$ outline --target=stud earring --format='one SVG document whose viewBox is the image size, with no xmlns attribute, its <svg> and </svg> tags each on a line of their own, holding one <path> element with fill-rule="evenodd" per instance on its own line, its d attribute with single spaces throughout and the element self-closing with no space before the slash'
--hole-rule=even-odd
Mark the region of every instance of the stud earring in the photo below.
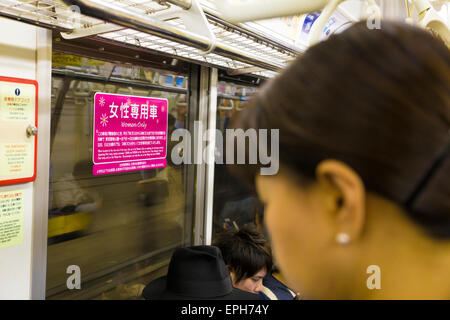
<svg viewBox="0 0 450 320">
<path fill-rule="evenodd" d="M 336 241 L 338 244 L 345 245 L 350 243 L 350 236 L 346 233 L 338 233 L 336 236 Z"/>
</svg>

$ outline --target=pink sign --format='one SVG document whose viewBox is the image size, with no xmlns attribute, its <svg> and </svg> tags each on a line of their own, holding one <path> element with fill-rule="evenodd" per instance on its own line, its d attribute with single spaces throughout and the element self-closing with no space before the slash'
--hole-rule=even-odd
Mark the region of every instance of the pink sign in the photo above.
<svg viewBox="0 0 450 320">
<path fill-rule="evenodd" d="M 96 93 L 94 99 L 94 123 L 93 160 L 94 164 L 93 175 L 110 174 L 131 171 L 153 169 L 166 167 L 168 114 L 168 101 L 164 99 L 119 95 L 104 93 Z"/>
</svg>

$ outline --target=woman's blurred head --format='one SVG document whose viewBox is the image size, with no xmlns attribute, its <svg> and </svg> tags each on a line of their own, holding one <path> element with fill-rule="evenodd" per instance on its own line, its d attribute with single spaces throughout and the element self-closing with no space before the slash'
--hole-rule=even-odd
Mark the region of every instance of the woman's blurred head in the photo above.
<svg viewBox="0 0 450 320">
<path fill-rule="evenodd" d="M 450 52 L 446 46 L 427 32 L 404 24 L 384 21 L 380 30 L 369 30 L 363 21 L 311 48 L 293 63 L 277 78 L 267 84 L 233 122 L 233 128 L 279 129 L 280 172 L 275 176 L 258 176 L 259 166 L 236 166 L 231 169 L 240 176 L 255 184 L 260 198 L 265 204 L 266 225 L 270 233 L 275 256 L 284 275 L 293 287 L 314 298 L 330 297 L 343 298 L 350 296 L 355 286 L 351 279 L 358 274 L 365 274 L 369 264 L 385 264 L 387 270 L 394 261 L 384 258 L 385 253 L 395 256 L 390 250 L 399 250 L 398 259 L 402 256 L 400 244 L 417 245 L 417 251 L 430 252 L 428 244 L 440 242 L 448 245 L 450 238 L 450 163 L 448 154 L 450 143 Z M 358 280 L 359 291 L 367 284 Z"/>
</svg>

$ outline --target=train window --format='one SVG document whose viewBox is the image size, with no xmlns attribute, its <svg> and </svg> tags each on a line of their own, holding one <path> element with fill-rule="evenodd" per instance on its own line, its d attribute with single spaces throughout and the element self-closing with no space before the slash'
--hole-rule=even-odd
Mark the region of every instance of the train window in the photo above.
<svg viewBox="0 0 450 320">
<path fill-rule="evenodd" d="M 186 125 L 184 116 L 188 108 L 186 92 L 188 78 L 184 75 L 172 74 L 120 66 L 113 66 L 105 62 L 65 55 L 54 55 L 52 85 L 52 122 L 47 267 L 47 299 L 138 299 L 145 284 L 166 272 L 170 256 L 175 248 L 191 244 L 192 230 L 192 213 L 188 209 L 188 193 L 195 189 L 186 177 L 187 166 L 175 166 L 168 160 L 167 168 L 99 176 L 92 175 L 93 112 L 93 97 L 96 92 L 103 92 L 137 96 L 161 97 L 169 100 L 169 132 L 175 128 Z M 81 291 L 69 286 L 72 271 L 79 267 Z M 100 82 L 99 76 L 109 75 Z M 134 80 L 139 80 L 140 86 L 134 85 Z M 147 87 L 142 82 L 155 85 Z"/>
<path fill-rule="evenodd" d="M 259 225 L 262 212 L 262 207 L 254 191 L 250 190 L 228 172 L 225 165 L 217 164 L 215 167 L 213 223 L 213 239 L 215 234 L 220 232 L 224 229 L 233 228 L 239 228 L 245 224 L 254 223 Z M 248 87 L 221 81 L 218 85 L 217 129 L 221 131 L 224 137 L 226 136 L 225 131 L 229 126 L 230 120 L 233 114 L 240 112 L 245 107 L 245 103 L 257 89 L 256 87 Z"/>
</svg>

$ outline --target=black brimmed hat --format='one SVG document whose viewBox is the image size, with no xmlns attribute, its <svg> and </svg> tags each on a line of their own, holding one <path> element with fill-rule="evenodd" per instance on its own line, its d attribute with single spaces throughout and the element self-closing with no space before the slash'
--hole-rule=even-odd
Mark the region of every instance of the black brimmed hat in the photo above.
<svg viewBox="0 0 450 320">
<path fill-rule="evenodd" d="M 176 249 L 172 256 L 169 267 L 167 276 L 156 279 L 148 284 L 143 291 L 143 298 L 150 300 L 258 300 L 258 295 L 243 291 L 233 287 L 229 272 L 224 262 L 219 248 L 212 246 L 192 246 L 194 247 L 180 248 Z"/>
</svg>

